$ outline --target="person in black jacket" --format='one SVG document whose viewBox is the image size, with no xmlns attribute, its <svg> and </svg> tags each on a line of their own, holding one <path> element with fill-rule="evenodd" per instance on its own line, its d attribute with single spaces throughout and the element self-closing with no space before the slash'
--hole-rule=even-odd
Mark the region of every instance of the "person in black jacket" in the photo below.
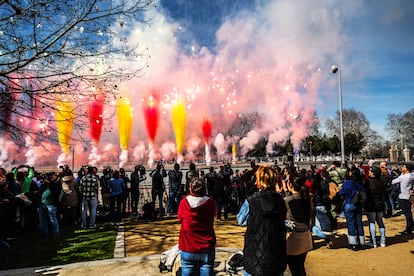
<svg viewBox="0 0 414 276">
<path fill-rule="evenodd" d="M 278 175 L 275 169 L 269 166 L 260 166 L 256 172 L 256 186 L 259 190 L 247 198 L 249 209 L 248 214 L 243 253 L 244 257 L 244 268 L 247 275 L 260 275 L 264 276 L 271 275 L 282 275 L 286 267 L 287 262 L 286 247 L 286 234 L 285 221 L 287 210 L 283 199 L 280 194 L 276 193 L 276 184 Z"/>
<path fill-rule="evenodd" d="M 152 201 L 155 205 L 157 197 L 159 198 L 159 212 L 160 216 L 165 214 L 165 210 L 163 204 L 163 198 L 165 191 L 164 177 L 168 176 L 167 175 L 166 171 L 163 166 L 161 162 L 160 161 L 157 165 L 157 166 L 155 171 L 151 172 L 150 176 L 152 177 L 152 188 L 151 192 L 152 196 Z"/>
<path fill-rule="evenodd" d="M 379 227 L 380 237 L 380 243 L 381 247 L 385 247 L 386 243 L 385 230 L 385 226 L 383 222 L 383 215 L 385 206 L 384 197 L 385 192 L 386 188 L 386 184 L 381 178 L 381 168 L 374 166 L 369 169 L 369 179 L 367 193 L 367 200 L 365 204 L 365 210 L 367 213 L 369 224 L 369 228 L 373 247 L 377 247 L 376 236 L 376 228 L 375 223 L 377 223 Z"/>
</svg>

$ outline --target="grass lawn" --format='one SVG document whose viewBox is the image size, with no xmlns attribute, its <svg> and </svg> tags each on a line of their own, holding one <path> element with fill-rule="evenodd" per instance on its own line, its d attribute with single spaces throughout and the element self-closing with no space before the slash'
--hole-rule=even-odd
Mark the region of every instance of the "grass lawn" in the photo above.
<svg viewBox="0 0 414 276">
<path fill-rule="evenodd" d="M 82 262 L 95 260 L 108 259 L 113 257 L 114 246 L 117 233 L 116 228 L 107 224 L 104 224 L 95 229 L 80 230 L 77 226 L 65 226 L 61 231 L 60 237 L 56 239 L 43 239 L 38 231 L 17 233 L 8 239 L 11 248 L 4 247 L 0 247 L 0 270 L 42 266 L 46 266 L 64 264 L 82 261 Z"/>
</svg>

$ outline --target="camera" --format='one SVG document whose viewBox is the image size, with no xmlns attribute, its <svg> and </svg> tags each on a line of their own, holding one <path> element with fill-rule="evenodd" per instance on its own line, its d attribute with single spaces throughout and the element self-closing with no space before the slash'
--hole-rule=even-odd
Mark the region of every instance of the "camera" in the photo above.
<svg viewBox="0 0 414 276">
<path fill-rule="evenodd" d="M 135 168 L 136 171 L 139 171 L 137 172 L 141 175 L 139 176 L 144 176 L 146 174 L 146 170 L 144 166 L 142 165 L 137 165 Z"/>
<path fill-rule="evenodd" d="M 103 175 L 105 179 L 110 179 L 112 177 L 113 169 L 108 165 L 109 166 L 105 166 L 103 170 Z"/>
</svg>

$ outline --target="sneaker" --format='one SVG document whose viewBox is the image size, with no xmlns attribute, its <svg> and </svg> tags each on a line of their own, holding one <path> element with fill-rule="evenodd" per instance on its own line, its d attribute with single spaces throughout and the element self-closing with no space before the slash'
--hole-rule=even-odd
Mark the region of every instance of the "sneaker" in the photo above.
<svg viewBox="0 0 414 276">
<path fill-rule="evenodd" d="M 386 244 L 382 243 L 379 245 L 382 247 L 386 247 Z"/>
<path fill-rule="evenodd" d="M 332 249 L 334 245 L 332 241 L 329 241 L 326 246 L 328 249 Z"/>
<path fill-rule="evenodd" d="M 89 227 L 90 229 L 94 229 L 98 227 L 97 226 L 95 223 L 94 225 L 90 225 Z"/>
</svg>

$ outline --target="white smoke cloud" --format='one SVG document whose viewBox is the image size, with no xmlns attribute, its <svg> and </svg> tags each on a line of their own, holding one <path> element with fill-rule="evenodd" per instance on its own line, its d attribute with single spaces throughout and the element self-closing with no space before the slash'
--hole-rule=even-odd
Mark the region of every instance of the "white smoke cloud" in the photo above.
<svg viewBox="0 0 414 276">
<path fill-rule="evenodd" d="M 160 118 L 156 141 L 151 151 L 147 152 L 152 160 L 174 158 L 183 162 L 184 156 L 177 156 L 170 112 L 172 102 L 176 94 L 180 94 L 186 102 L 187 128 L 186 146 L 187 158 L 191 159 L 202 144 L 201 121 L 207 115 L 213 115 L 213 133 L 217 133 L 213 142 L 219 158 L 228 154 L 228 146 L 231 142 L 225 140 L 224 136 L 235 117 L 248 112 L 258 112 L 265 118 L 263 123 L 250 131 L 246 137 L 239 137 L 242 156 L 252 149 L 262 136 L 269 134 L 267 150 L 271 151 L 271 143 L 280 143 L 290 137 L 294 146 L 298 147 L 302 139 L 308 135 L 308 129 L 315 119 L 313 115 L 315 109 L 322 106 L 319 97 L 319 90 L 322 83 L 327 81 L 328 71 L 333 58 L 338 62 L 343 62 L 342 48 L 346 46 L 346 38 L 342 31 L 341 21 L 332 1 L 271 1 L 260 8 L 251 10 L 227 17 L 217 30 L 214 45 L 214 51 L 204 45 L 197 45 L 199 50 L 187 55 L 183 49 L 192 45 L 180 45 L 176 37 L 177 32 L 183 33 L 187 31 L 177 22 L 173 22 L 162 13 L 162 9 L 155 10 L 156 14 L 148 14 L 146 18 L 151 18 L 151 25 L 137 23 L 133 25 L 127 41 L 131 45 L 141 45 L 138 51 L 150 55 L 147 68 L 142 71 L 143 75 L 125 84 L 122 89 L 129 96 L 134 107 L 134 123 L 130 146 L 133 150 L 133 161 L 145 160 L 145 123 L 142 119 L 141 102 L 153 88 L 160 88 Z M 85 162 L 94 162 L 103 164 L 116 160 L 119 153 L 120 167 L 124 166 L 128 160 L 128 151 L 120 151 L 116 145 L 118 138 L 116 123 L 104 120 L 104 128 L 112 130 L 102 134 L 102 139 L 109 144 L 100 143 L 100 160 L 88 160 L 87 151 L 76 147 L 75 163 L 79 165 Z M 141 66 L 148 60 L 142 57 L 141 62 L 134 60 L 122 66 Z M 57 164 L 68 163 L 72 158 L 60 155 Z M 356 9 L 356 4 L 346 4 L 347 14 Z M 7 162 L 7 154 L 2 151 L 0 155 L 0 162 Z"/>
<path fill-rule="evenodd" d="M 246 137 L 243 137 L 240 141 L 240 145 L 241 155 L 246 155 L 248 151 L 254 147 L 254 145 L 256 145 L 261 137 L 260 133 L 258 132 L 259 131 L 253 130 L 249 132 Z"/>
</svg>

